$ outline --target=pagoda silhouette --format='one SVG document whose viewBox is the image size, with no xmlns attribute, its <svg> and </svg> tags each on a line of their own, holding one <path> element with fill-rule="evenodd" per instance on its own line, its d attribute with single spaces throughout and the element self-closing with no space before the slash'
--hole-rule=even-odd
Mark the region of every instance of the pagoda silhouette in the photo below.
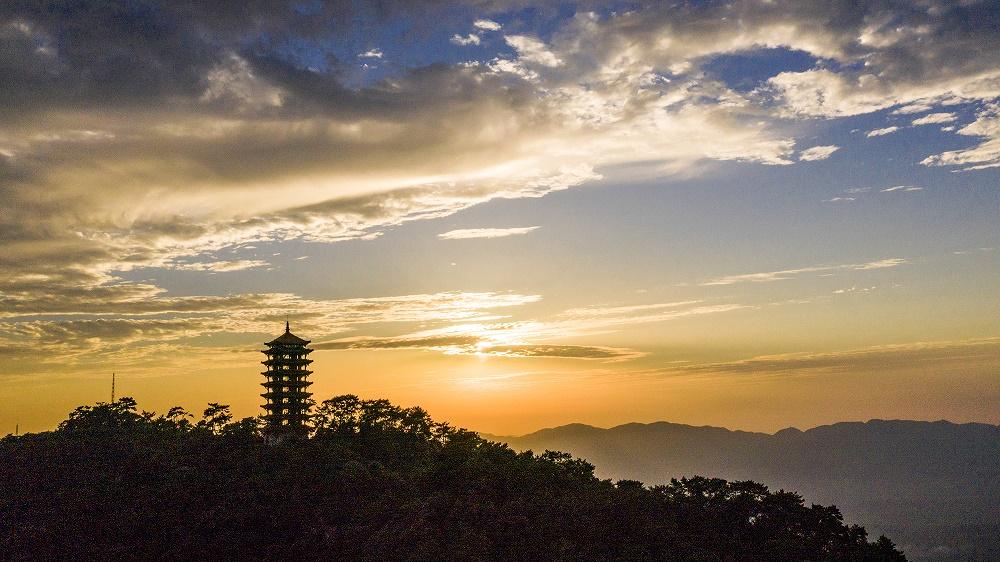
<svg viewBox="0 0 1000 562">
<path fill-rule="evenodd" d="M 309 411 L 313 403 L 311 399 L 312 393 L 306 390 L 313 383 L 307 380 L 312 371 L 307 368 L 313 362 L 306 356 L 314 350 L 305 347 L 311 342 L 291 333 L 287 320 L 284 333 L 270 342 L 266 342 L 267 349 L 261 350 L 268 358 L 261 363 L 267 368 L 262 374 L 266 379 L 262 384 L 266 391 L 261 395 L 266 401 L 263 407 L 266 413 L 263 417 L 265 423 L 264 432 L 271 437 L 306 436 L 308 432 Z"/>
</svg>

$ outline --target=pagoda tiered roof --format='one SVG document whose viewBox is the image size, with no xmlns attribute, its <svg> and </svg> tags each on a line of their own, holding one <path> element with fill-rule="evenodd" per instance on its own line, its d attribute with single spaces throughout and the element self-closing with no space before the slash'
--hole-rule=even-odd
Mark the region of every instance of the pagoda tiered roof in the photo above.
<svg viewBox="0 0 1000 562">
<path fill-rule="evenodd" d="M 260 384 L 266 388 L 275 387 L 305 387 L 311 385 L 313 382 L 306 380 L 294 380 L 272 379 Z M 268 372 L 263 374 L 269 374 Z"/>
<path fill-rule="evenodd" d="M 282 335 L 265 344 L 270 347 L 272 346 L 281 345 L 303 346 L 309 344 L 311 340 L 306 340 L 295 335 L 290 332 L 290 327 L 288 322 L 286 322 L 286 330 Z"/>
<path fill-rule="evenodd" d="M 275 391 L 268 389 L 268 392 L 260 394 L 260 396 L 266 399 L 271 398 L 298 398 L 305 399 L 310 397 L 313 393 L 302 391 Z M 263 407 L 267 408 L 274 407 L 281 407 L 282 405 L 288 403 L 280 403 L 276 402 L 267 404 Z"/>
<path fill-rule="evenodd" d="M 282 358 L 272 359 L 270 358 L 260 363 L 267 366 L 276 365 L 307 365 L 313 362 L 313 360 L 304 358 L 299 359 L 291 358 Z"/>
</svg>

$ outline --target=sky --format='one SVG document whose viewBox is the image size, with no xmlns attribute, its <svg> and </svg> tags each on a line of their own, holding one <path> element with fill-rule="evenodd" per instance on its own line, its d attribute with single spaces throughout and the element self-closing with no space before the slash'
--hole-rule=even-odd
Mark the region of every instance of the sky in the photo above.
<svg viewBox="0 0 1000 562">
<path fill-rule="evenodd" d="M 661 420 L 760 431 L 875 418 L 1000 422 L 1000 5 L 987 1 L 530 2 L 517 0 L 325 2 L 14 0 L 0 6 L 0 433 L 50 430 L 75 406 L 109 400 L 111 381 L 150 411 L 225 402 L 238 417 L 260 414 L 261 348 L 290 322 L 294 333 L 312 341 L 315 399 L 349 393 L 425 407 L 435 418 L 493 434 L 518 434 L 574 421 L 601 426 Z"/>
</svg>

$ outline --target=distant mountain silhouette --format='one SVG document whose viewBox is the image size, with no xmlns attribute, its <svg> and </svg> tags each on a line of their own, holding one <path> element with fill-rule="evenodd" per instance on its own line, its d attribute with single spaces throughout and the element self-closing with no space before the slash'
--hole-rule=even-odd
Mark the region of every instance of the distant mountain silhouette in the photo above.
<svg viewBox="0 0 1000 562">
<path fill-rule="evenodd" d="M 732 480 L 755 480 L 777 489 L 797 490 L 809 502 L 837 505 L 848 519 L 860 522 L 875 534 L 884 533 L 894 538 L 911 560 L 1000 560 L 1000 426 L 972 423 L 875 420 L 822 426 L 805 431 L 791 428 L 768 434 L 660 422 L 648 424 L 632 423 L 605 429 L 575 423 L 518 437 L 483 436 L 505 442 L 520 450 L 563 450 L 595 464 L 598 476 L 616 479 L 633 479 L 656 485 L 682 476 L 709 475 Z"/>
</svg>

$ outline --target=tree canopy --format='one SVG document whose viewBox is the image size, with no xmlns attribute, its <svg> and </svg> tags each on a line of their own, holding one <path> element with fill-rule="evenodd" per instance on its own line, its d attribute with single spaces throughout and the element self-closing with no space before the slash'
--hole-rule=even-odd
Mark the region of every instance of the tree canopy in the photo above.
<svg viewBox="0 0 1000 562">
<path fill-rule="evenodd" d="M 141 411 L 132 398 L 78 408 L 54 431 L 0 439 L 0 560 L 74 559 L 405 560 L 730 560 L 889 561 L 906 560 L 888 538 L 870 542 L 862 526 L 845 525 L 836 507 L 806 506 L 799 495 L 750 481 L 734 482 L 697 476 L 650 488 L 637 481 L 598 480 L 590 463 L 561 452 L 523 453 L 433 419 L 421 408 L 400 408 L 385 400 L 364 400 L 345 394 L 317 405 L 309 439 L 267 439 L 257 418 L 234 420 L 226 405 L 211 403 L 199 421 L 179 407 L 162 415 Z"/>
</svg>

